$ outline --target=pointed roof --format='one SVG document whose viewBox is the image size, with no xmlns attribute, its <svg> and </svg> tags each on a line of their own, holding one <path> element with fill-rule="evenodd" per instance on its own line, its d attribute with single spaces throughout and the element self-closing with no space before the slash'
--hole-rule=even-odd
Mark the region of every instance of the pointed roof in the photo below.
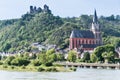
<svg viewBox="0 0 120 80">
<path fill-rule="evenodd" d="M 96 9 L 95 8 L 93 19 L 93 23 L 97 23 L 98 21 Z"/>
<path fill-rule="evenodd" d="M 74 30 L 73 30 L 70 36 L 70 38 L 74 38 L 75 37 L 75 33 Z"/>
</svg>

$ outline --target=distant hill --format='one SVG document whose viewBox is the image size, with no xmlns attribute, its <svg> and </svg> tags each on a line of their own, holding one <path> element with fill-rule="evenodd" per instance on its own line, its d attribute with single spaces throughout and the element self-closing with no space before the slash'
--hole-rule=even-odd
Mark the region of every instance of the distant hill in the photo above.
<svg viewBox="0 0 120 80">
<path fill-rule="evenodd" d="M 2 20 L 0 22 L 0 51 L 11 52 L 18 51 L 22 49 L 27 50 L 31 48 L 30 45 L 35 42 L 38 42 L 44 44 L 55 44 L 59 46 L 62 49 L 68 48 L 69 42 L 69 37 L 71 33 L 72 30 L 77 28 L 78 29 L 89 29 L 91 26 L 92 19 L 92 15 L 81 15 L 80 17 L 76 17 L 68 18 L 70 17 L 64 18 L 62 18 L 58 16 L 54 16 L 52 13 L 52 12 L 47 5 L 46 6 L 45 4 L 43 9 L 39 7 L 38 8 L 34 6 L 30 6 L 30 11 L 23 15 L 22 15 L 20 19 Z M 101 16 L 99 19 L 99 22 L 101 27 L 104 44 L 111 43 L 112 43 L 114 37 L 114 39 L 115 39 L 120 37 L 120 16 L 118 15 L 116 16 L 112 15 L 108 17 Z"/>
</svg>

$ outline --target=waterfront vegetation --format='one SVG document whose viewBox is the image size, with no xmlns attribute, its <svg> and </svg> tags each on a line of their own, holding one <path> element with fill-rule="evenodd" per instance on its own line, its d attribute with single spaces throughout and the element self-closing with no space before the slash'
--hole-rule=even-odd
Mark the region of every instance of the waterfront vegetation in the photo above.
<svg viewBox="0 0 120 80">
<path fill-rule="evenodd" d="M 73 51 L 69 51 L 67 60 L 70 62 L 77 62 L 92 63 L 112 63 L 110 64 L 114 63 L 112 64 L 119 63 L 120 63 L 120 60 L 119 55 L 115 50 L 117 47 L 115 49 L 114 45 L 108 44 L 107 45 L 99 46 L 91 53 L 87 52 L 77 54 L 77 52 Z M 82 54 L 82 58 L 81 56 Z M 81 57 L 78 57 L 79 56 Z"/>
<path fill-rule="evenodd" d="M 25 71 L 35 71 L 42 72 L 40 71 L 45 72 L 59 72 L 57 71 L 61 72 L 60 71 L 64 72 L 69 71 L 74 71 L 75 69 L 73 68 L 67 69 L 64 67 L 58 64 L 53 64 L 53 62 L 59 61 L 63 61 L 65 60 L 63 54 L 57 53 L 56 54 L 54 49 L 51 49 L 45 52 L 42 52 L 37 54 L 27 53 L 28 52 L 21 54 L 17 54 L 13 56 L 3 57 L 0 62 L 0 69 L 5 70 L 10 70 Z"/>
<path fill-rule="evenodd" d="M 34 53 L 25 52 L 27 53 L 17 54 L 13 56 L 3 57 L 2 55 L 0 63 L 0 69 L 6 70 L 10 70 L 25 71 L 30 71 L 47 72 L 58 72 L 62 71 L 63 72 L 69 71 L 73 71 L 77 70 L 73 67 L 74 68 L 65 68 L 65 67 L 60 65 L 59 62 L 72 62 L 78 63 L 82 62 L 87 63 L 119 63 L 120 61 L 119 57 L 118 59 L 118 55 L 115 51 L 115 47 L 112 45 L 105 45 L 97 47 L 93 53 L 89 53 L 89 52 L 82 53 L 83 55 L 83 57 L 78 57 L 78 53 L 74 50 L 72 50 L 68 52 L 68 56 L 66 60 L 64 54 L 58 53 L 54 50 L 56 49 L 52 49 L 45 51 L 45 50 L 39 53 L 33 54 Z M 58 61 L 58 64 L 55 63 L 57 63 Z"/>
</svg>

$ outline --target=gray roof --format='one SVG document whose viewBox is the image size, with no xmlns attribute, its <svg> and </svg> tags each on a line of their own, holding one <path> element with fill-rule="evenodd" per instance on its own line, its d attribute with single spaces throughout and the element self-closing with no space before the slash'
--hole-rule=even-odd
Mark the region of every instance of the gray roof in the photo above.
<svg viewBox="0 0 120 80">
<path fill-rule="evenodd" d="M 94 35 L 92 31 L 88 30 L 73 30 L 70 36 L 70 38 L 94 38 Z"/>
<path fill-rule="evenodd" d="M 94 48 L 98 45 L 92 44 L 80 44 L 84 47 L 82 48 Z"/>
</svg>

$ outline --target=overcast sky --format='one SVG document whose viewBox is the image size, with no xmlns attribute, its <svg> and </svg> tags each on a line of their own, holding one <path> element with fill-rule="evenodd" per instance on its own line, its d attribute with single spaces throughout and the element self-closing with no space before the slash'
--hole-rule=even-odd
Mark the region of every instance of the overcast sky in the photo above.
<svg viewBox="0 0 120 80">
<path fill-rule="evenodd" d="M 54 15 L 58 15 L 62 17 L 73 17 L 73 16 L 77 17 L 81 15 L 81 14 L 85 14 L 92 15 L 94 11 L 95 8 L 97 11 L 98 16 L 102 15 L 106 16 L 110 16 L 112 14 L 116 15 L 119 14 L 120 16 L 120 0 L 0 0 L 0 20 L 3 19 L 7 19 L 18 18 L 22 16 L 20 15 L 27 13 L 25 12 L 29 11 L 29 6 L 31 5 L 39 7 L 40 6 L 42 8 L 44 4 L 47 4 L 52 11 L 52 12 Z"/>
</svg>

